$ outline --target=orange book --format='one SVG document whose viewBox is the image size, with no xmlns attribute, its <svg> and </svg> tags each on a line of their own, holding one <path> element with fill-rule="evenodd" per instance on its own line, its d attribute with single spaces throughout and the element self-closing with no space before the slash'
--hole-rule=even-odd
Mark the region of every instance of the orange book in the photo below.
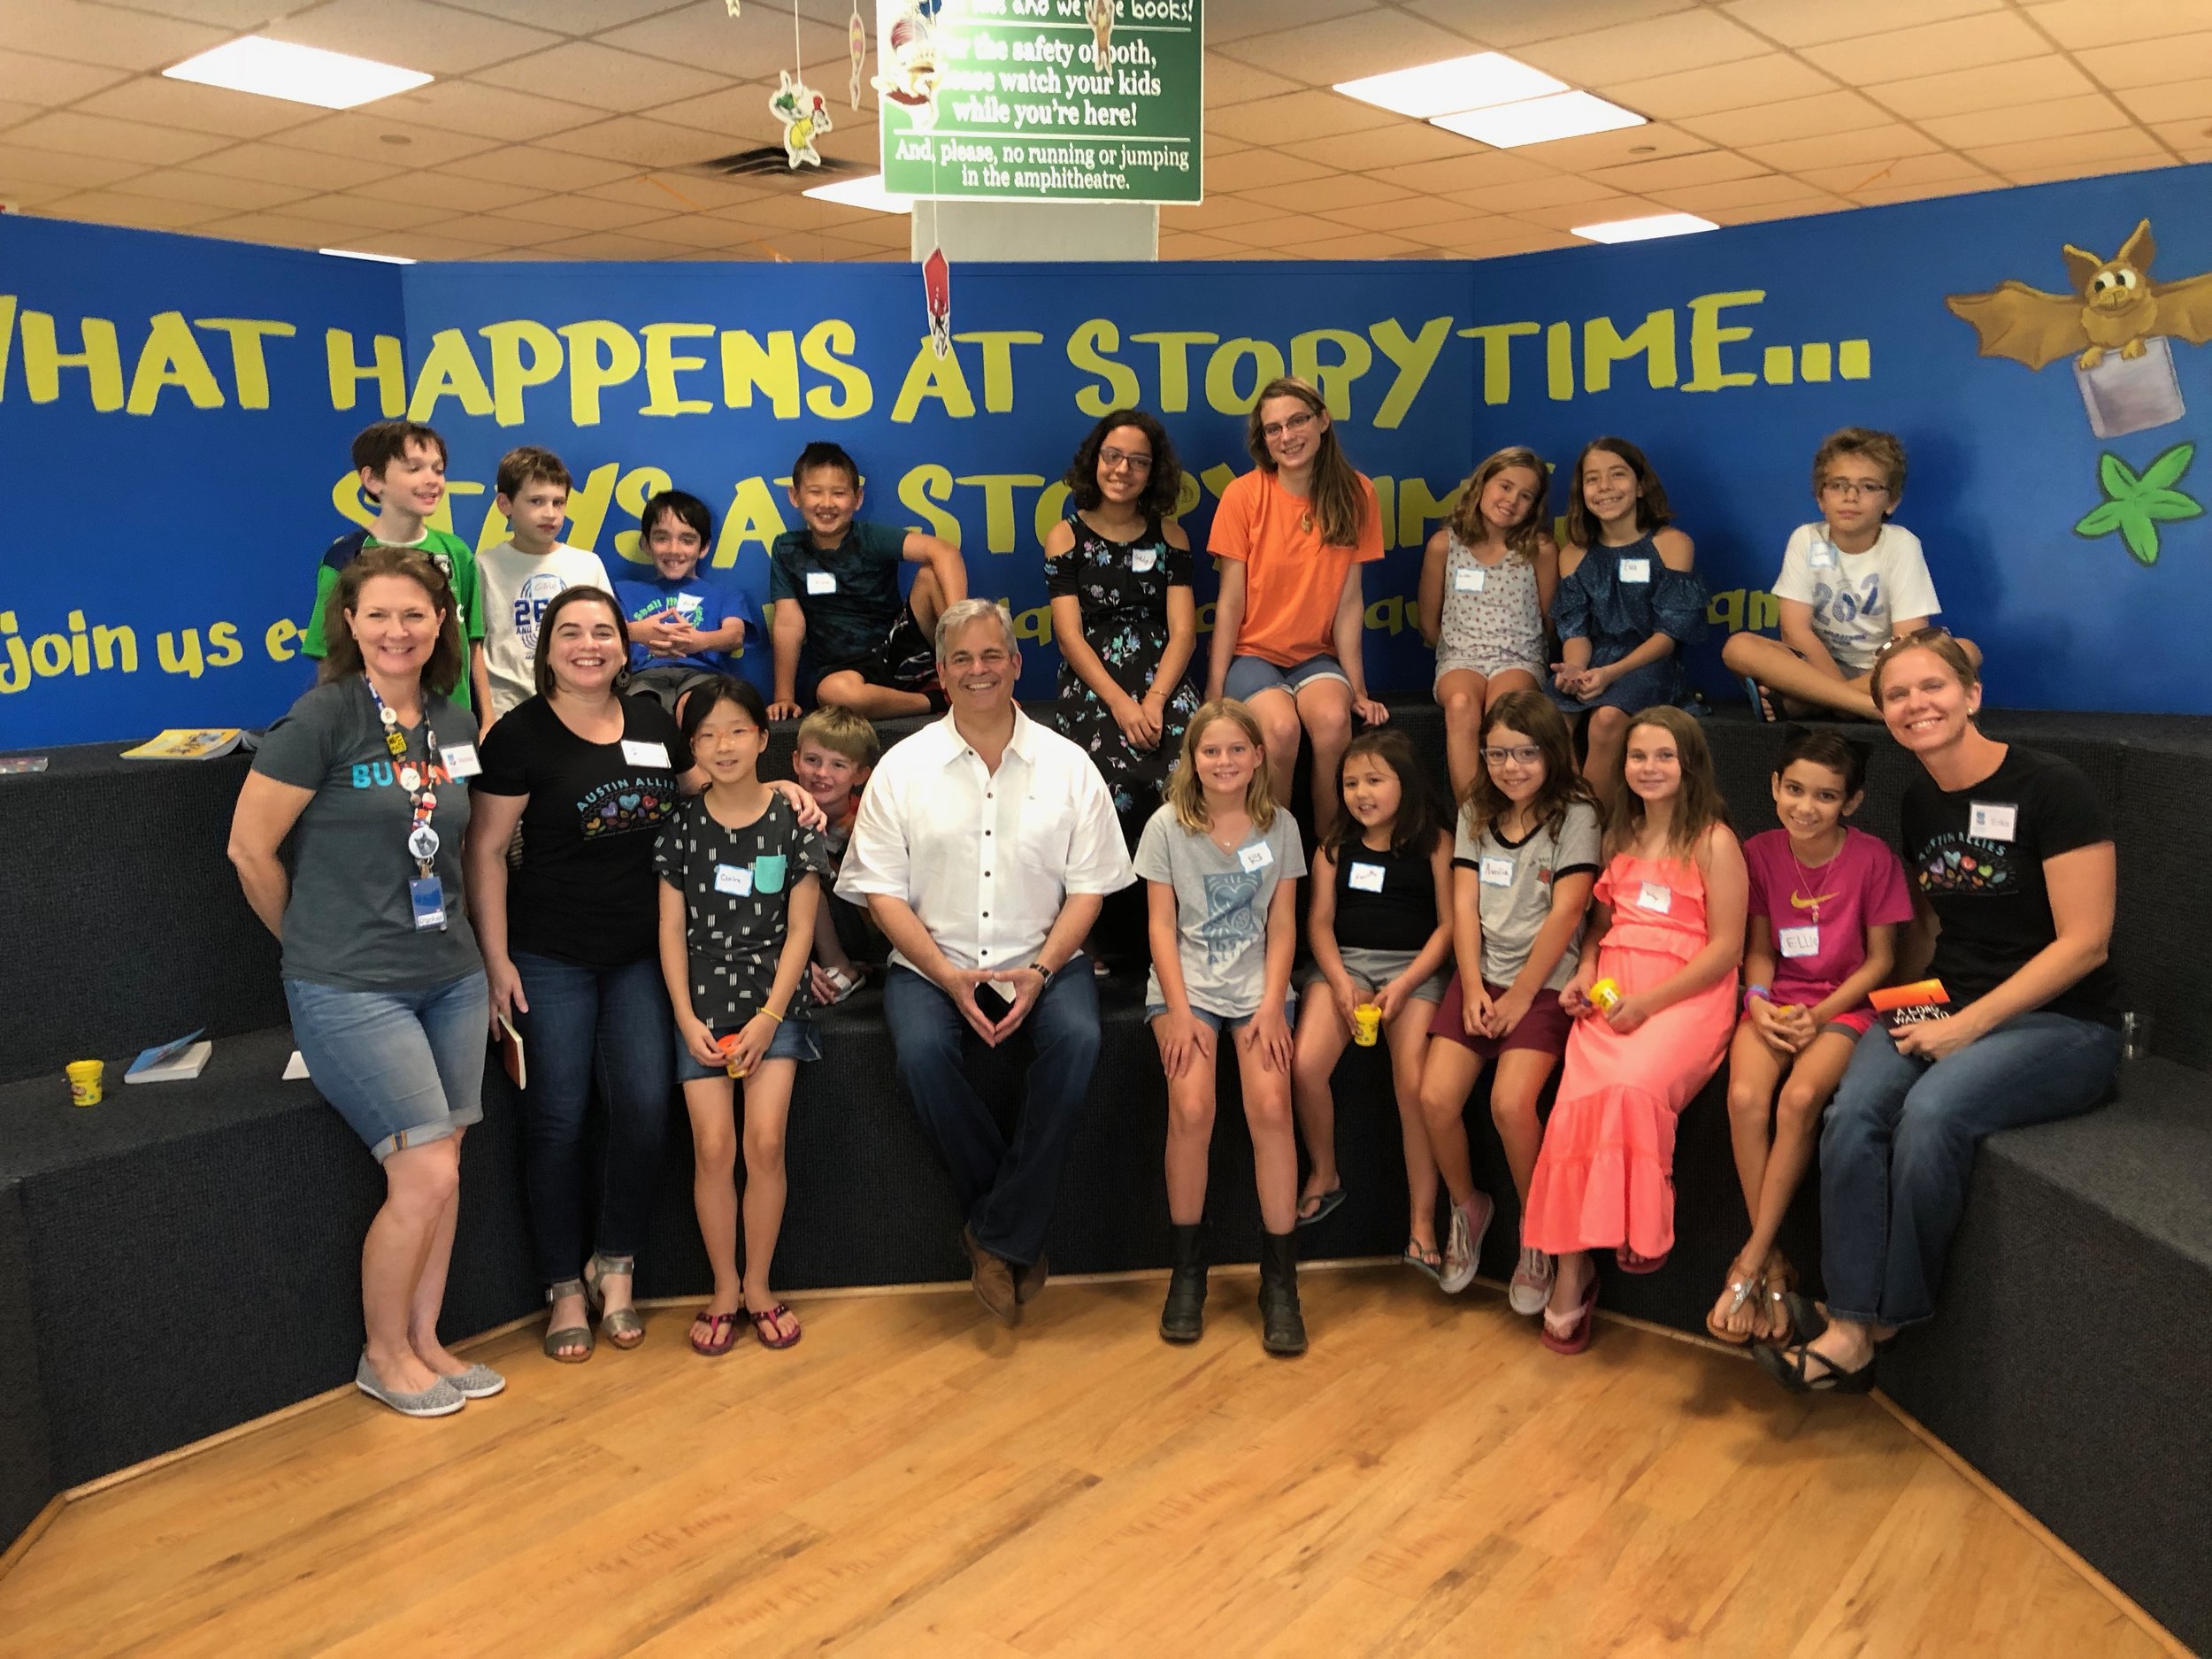
<svg viewBox="0 0 2212 1659">
<path fill-rule="evenodd" d="M 1949 996 L 1939 979 L 1930 979 L 1907 985 L 1878 988 L 1868 998 L 1886 1028 L 1893 1033 L 1909 1026 L 1949 1017 Z"/>
</svg>

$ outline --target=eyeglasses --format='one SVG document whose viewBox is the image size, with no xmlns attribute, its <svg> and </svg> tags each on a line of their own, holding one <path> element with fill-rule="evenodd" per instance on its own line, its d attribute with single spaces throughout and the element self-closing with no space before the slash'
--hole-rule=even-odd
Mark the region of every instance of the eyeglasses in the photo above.
<svg viewBox="0 0 2212 1659">
<path fill-rule="evenodd" d="M 1279 422 L 1264 424 L 1261 429 L 1263 435 L 1270 441 L 1279 440 L 1286 435 L 1302 433 L 1313 425 L 1316 418 L 1310 411 L 1302 411 Z"/>
<path fill-rule="evenodd" d="M 1884 482 L 1851 480 L 1831 479 L 1823 481 L 1821 488 L 1823 494 L 1851 499 L 1880 499 L 1889 495 L 1889 487 Z"/>
<path fill-rule="evenodd" d="M 1150 455 L 1128 452 L 1111 447 L 1104 447 L 1099 452 L 1099 463 L 1103 469 L 1111 470 L 1125 466 L 1135 472 L 1148 472 L 1153 465 L 1153 458 Z"/>
<path fill-rule="evenodd" d="M 1488 764 L 1500 765 L 1509 760 L 1523 765 L 1532 764 L 1542 757 L 1543 751 L 1540 746 L 1532 744 L 1509 747 L 1486 747 L 1479 751 L 1483 758 Z"/>
</svg>

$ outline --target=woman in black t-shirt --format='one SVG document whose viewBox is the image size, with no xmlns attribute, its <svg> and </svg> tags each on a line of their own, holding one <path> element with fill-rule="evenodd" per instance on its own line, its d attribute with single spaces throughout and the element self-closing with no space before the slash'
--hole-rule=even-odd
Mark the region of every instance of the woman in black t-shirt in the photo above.
<svg viewBox="0 0 2212 1659">
<path fill-rule="evenodd" d="M 1793 1298 L 1793 1345 L 1759 1350 L 1762 1363 L 1792 1389 L 1859 1392 L 1872 1386 L 1876 1348 L 1901 1326 L 1931 1317 L 1979 1141 L 1989 1133 L 2075 1116 L 2093 1105 L 2114 1075 L 2120 1048 L 2108 952 L 2116 900 L 2113 833 L 2089 781 L 2068 762 L 1986 737 L 1973 722 L 1982 695 L 1973 660 L 1941 629 L 1926 629 L 1892 642 L 1876 659 L 1870 689 L 1891 732 L 1924 769 L 1909 786 L 1901 813 L 1904 862 L 1914 888 L 1915 922 L 1898 954 L 1899 979 L 1939 981 L 1945 1017 L 1869 1032 L 1861 1041 L 1823 1124 L 1820 1165 L 1825 1317 Z"/>
</svg>

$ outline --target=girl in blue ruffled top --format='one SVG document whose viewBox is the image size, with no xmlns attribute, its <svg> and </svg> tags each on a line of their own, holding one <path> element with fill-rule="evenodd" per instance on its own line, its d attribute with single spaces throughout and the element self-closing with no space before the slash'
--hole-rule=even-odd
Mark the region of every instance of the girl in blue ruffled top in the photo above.
<svg viewBox="0 0 2212 1659">
<path fill-rule="evenodd" d="M 1620 754 L 1635 710 L 1678 701 L 1683 690 L 1679 650 L 1702 635 L 1707 602 L 1705 587 L 1693 571 L 1694 543 L 1672 524 L 1663 488 L 1643 453 L 1625 440 L 1601 436 L 1585 446 L 1574 467 L 1553 618 L 1562 641 L 1562 661 L 1552 665 L 1555 699 L 1566 712 L 1589 714 L 1584 777 L 1602 797 L 1618 780 Z"/>
</svg>

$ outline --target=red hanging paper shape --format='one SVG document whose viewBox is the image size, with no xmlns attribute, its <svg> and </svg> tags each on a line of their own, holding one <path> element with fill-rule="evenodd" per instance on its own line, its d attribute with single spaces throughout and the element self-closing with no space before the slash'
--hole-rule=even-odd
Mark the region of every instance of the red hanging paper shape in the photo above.
<svg viewBox="0 0 2212 1659">
<path fill-rule="evenodd" d="M 952 342 L 950 326 L 949 265 L 941 248 L 934 248 L 924 263 L 923 273 L 928 316 L 930 342 L 935 355 L 941 358 L 950 353 Z"/>
</svg>

